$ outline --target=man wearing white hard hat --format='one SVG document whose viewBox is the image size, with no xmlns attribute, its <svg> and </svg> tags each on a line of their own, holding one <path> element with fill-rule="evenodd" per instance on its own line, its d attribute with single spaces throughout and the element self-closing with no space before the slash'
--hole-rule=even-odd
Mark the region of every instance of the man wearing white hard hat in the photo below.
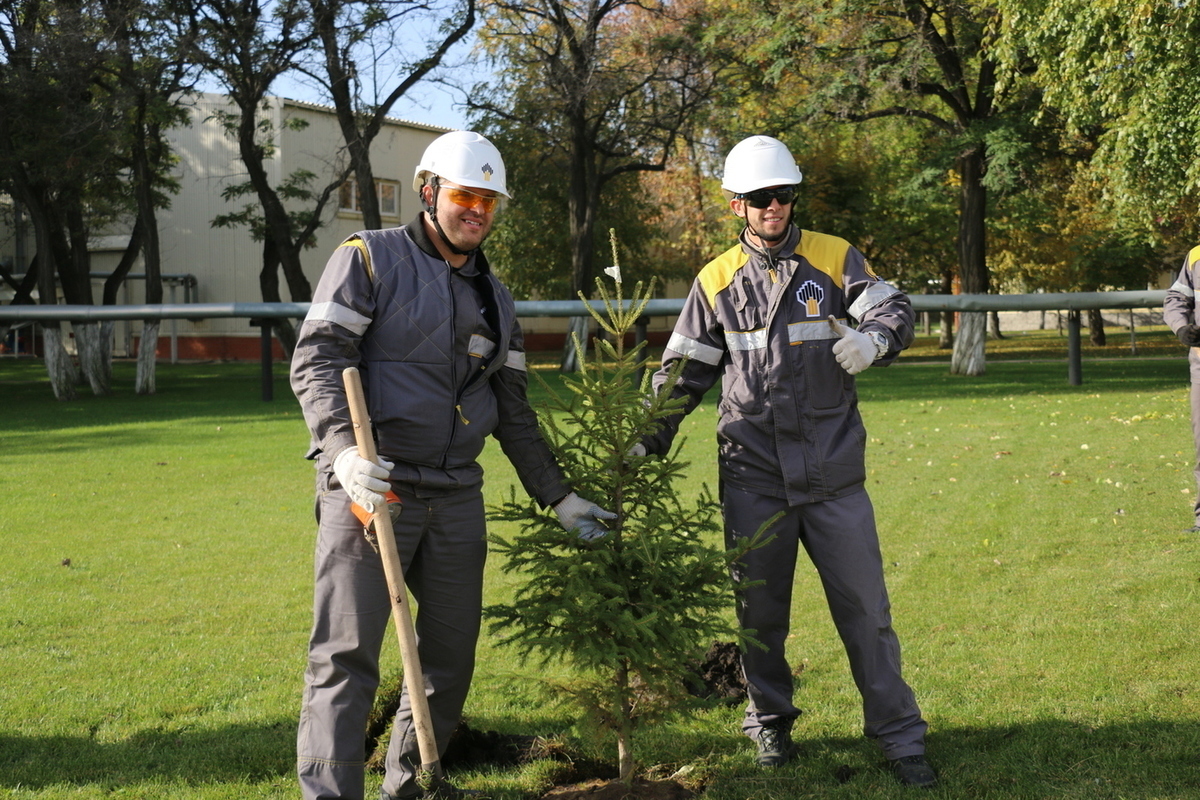
<svg viewBox="0 0 1200 800">
<path fill-rule="evenodd" d="M 873 509 L 865 488 L 865 429 L 859 412 L 854 376 L 875 365 L 887 365 L 912 341 L 914 316 L 907 296 L 872 273 L 862 254 L 843 239 L 797 228 L 792 217 L 802 175 L 786 145 L 770 136 L 753 136 L 737 144 L 727 155 L 722 186 L 733 213 L 745 223 L 737 244 L 704 267 L 695 280 L 653 381 L 657 392 L 678 360 L 687 359 L 672 394 L 686 399 L 682 412 L 634 450 L 653 455 L 668 452 L 682 419 L 718 380 L 722 381 L 718 426 L 719 471 L 727 544 L 752 536 L 772 518 L 770 542 L 749 552 L 732 567 L 738 584 L 753 584 L 737 591 L 738 622 L 768 648 L 747 647 L 742 658 L 750 698 L 741 727 L 757 746 L 757 762 L 764 767 L 781 767 L 795 754 L 791 731 L 800 711 L 793 703 L 793 676 L 785 655 L 795 563 L 801 545 L 816 567 L 863 702 L 865 735 L 876 741 L 899 782 L 932 787 L 938 779 L 924 758 L 926 726 L 912 691 L 901 676 L 900 649 L 892 624 Z"/>
<path fill-rule="evenodd" d="M 379 654 L 391 612 L 384 569 L 352 508 L 398 501 L 394 526 L 406 584 L 419 605 L 415 626 L 433 730 L 441 753 L 459 721 L 472 677 L 481 614 L 483 569 L 487 553 L 481 467 L 477 460 L 489 434 L 495 436 L 529 494 L 555 512 L 561 525 L 587 539 L 606 534 L 602 520 L 615 516 L 574 494 L 548 448 L 528 401 L 523 340 L 511 295 L 491 272 L 482 250 L 501 199 L 510 197 L 503 160 L 495 147 L 481 135 L 461 130 L 441 136 L 427 147 L 413 177 L 424 211 L 402 227 L 354 233 L 334 251 L 317 286 L 292 359 L 291 382 L 312 437 L 308 457 L 317 461 L 317 533 L 314 614 L 298 737 L 298 773 L 304 800 L 364 800 L 365 731 L 379 679 Z M 416 777 L 421 762 L 406 694 L 393 724 L 381 799 L 422 797 Z M 376 462 L 359 457 L 342 377 L 344 368 L 357 367 L 362 379 L 378 454 Z"/>
</svg>

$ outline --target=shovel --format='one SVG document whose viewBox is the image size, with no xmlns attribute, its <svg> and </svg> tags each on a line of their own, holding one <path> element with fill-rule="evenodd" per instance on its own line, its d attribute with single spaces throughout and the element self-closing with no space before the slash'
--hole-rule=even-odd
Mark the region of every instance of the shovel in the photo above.
<svg viewBox="0 0 1200 800">
<path fill-rule="evenodd" d="M 463 793 L 445 781 L 433 731 L 417 646 L 415 630 L 400 557 L 395 540 L 391 515 L 386 503 L 378 503 L 372 514 L 376 536 L 391 600 L 392 612 L 399 641 L 405 680 L 420 756 L 422 762 L 417 778 L 427 797 L 461 797 Z M 343 376 L 359 456 L 375 463 L 376 450 L 358 368 L 344 369 Z"/>
</svg>

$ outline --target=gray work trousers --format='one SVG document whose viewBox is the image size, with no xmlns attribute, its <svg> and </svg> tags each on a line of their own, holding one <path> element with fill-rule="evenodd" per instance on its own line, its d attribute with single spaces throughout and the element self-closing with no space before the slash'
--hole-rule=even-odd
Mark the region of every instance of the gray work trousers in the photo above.
<svg viewBox="0 0 1200 800">
<path fill-rule="evenodd" d="M 793 703 L 792 673 L 784 653 L 789 628 L 793 581 L 799 543 L 803 545 L 821 580 L 833 621 L 844 645 L 854 681 L 863 700 L 864 734 L 876 742 L 888 759 L 923 754 L 926 727 L 912 691 L 901 676 L 900 645 L 892 623 L 872 505 L 864 488 L 836 500 L 789 506 L 786 501 L 724 485 L 722 494 L 727 546 L 732 547 L 739 538 L 751 536 L 777 512 L 784 515 L 769 528 L 776 538 L 734 562 L 734 581 L 763 581 L 759 586 L 737 590 L 739 622 L 769 649 L 748 646 L 742 656 L 749 697 L 742 730 L 753 739 L 764 725 L 796 718 L 801 712 Z"/>
<path fill-rule="evenodd" d="M 1191 422 L 1196 458 L 1194 468 L 1194 474 L 1197 486 L 1197 492 L 1194 502 L 1194 517 L 1196 526 L 1200 526 L 1200 348 L 1194 347 L 1189 349 L 1189 368 L 1191 385 L 1190 392 L 1190 402 Z"/>
<path fill-rule="evenodd" d="M 351 514 L 349 498 L 331 475 L 318 477 L 318 536 L 315 559 L 314 617 L 297 742 L 298 774 L 304 800 L 364 800 L 365 728 L 379 682 L 379 656 L 392 610 L 381 558 L 365 539 L 360 522 Z M 440 756 L 459 721 L 472 677 L 481 614 L 483 569 L 487 553 L 484 506 L 480 487 L 432 493 L 397 484 L 393 486 L 404 506 L 394 529 L 408 588 L 416 602 L 415 626 L 429 707 Z M 414 776 L 421 763 L 406 689 L 394 722 L 387 756 L 384 789 L 396 798 L 419 795 Z"/>
</svg>

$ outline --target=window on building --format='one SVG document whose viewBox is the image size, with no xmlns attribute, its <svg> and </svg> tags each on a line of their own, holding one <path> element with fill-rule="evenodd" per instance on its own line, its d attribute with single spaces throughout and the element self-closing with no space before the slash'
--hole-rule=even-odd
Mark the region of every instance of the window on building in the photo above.
<svg viewBox="0 0 1200 800">
<path fill-rule="evenodd" d="M 375 184 L 381 217 L 398 218 L 400 213 L 399 204 L 398 182 L 376 179 Z M 339 211 L 344 213 L 361 214 L 361 197 L 356 179 L 351 178 L 340 186 L 339 199 Z"/>
</svg>

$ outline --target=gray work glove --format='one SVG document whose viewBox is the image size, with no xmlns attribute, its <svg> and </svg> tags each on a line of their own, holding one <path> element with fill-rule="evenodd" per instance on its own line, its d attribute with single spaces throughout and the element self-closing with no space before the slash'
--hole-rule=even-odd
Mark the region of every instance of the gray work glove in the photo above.
<svg viewBox="0 0 1200 800">
<path fill-rule="evenodd" d="M 1200 327 L 1194 324 L 1187 324 L 1175 332 L 1182 344 L 1191 347 L 1200 346 Z"/>
<path fill-rule="evenodd" d="M 337 454 L 333 462 L 333 470 L 342 486 L 353 501 L 372 514 L 374 510 L 374 505 L 385 501 L 384 493 L 391 488 L 388 479 L 394 464 L 377 456 L 377 464 L 360 457 L 356 448 L 352 446 L 344 449 Z"/>
<path fill-rule="evenodd" d="M 834 344 L 832 351 L 838 363 L 851 375 L 855 375 L 863 371 L 873 363 L 878 353 L 875 344 L 868 335 L 848 326 L 843 325 L 831 315 L 829 321 L 832 330 L 842 338 Z"/>
<path fill-rule="evenodd" d="M 605 510 L 571 492 L 557 504 L 553 508 L 561 524 L 565 530 L 578 532 L 578 536 L 586 542 L 608 535 L 609 529 L 600 521 L 616 519 L 616 514 Z"/>
</svg>

